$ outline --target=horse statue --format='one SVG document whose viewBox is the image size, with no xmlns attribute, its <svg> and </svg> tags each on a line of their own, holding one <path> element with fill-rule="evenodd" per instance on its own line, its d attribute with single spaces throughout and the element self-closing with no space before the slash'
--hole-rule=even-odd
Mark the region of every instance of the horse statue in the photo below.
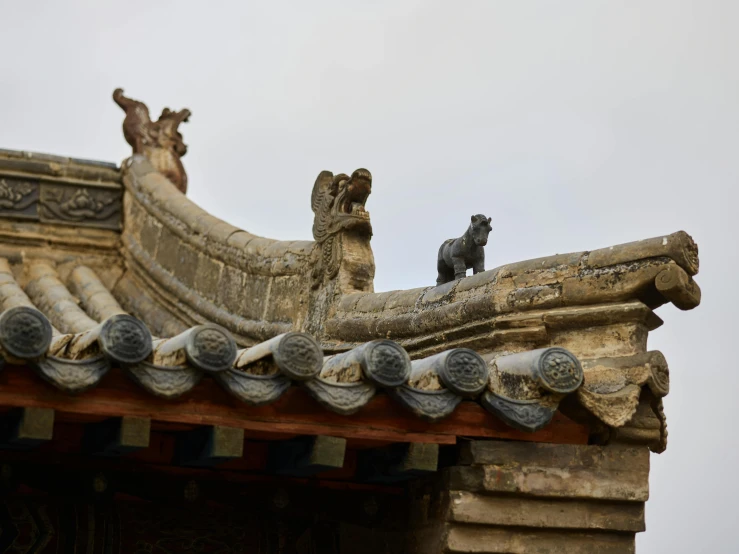
<svg viewBox="0 0 739 554">
<path fill-rule="evenodd" d="M 467 268 L 472 268 L 474 274 L 484 271 L 484 247 L 487 243 L 489 234 L 492 229 L 491 224 L 491 219 L 482 214 L 471 215 L 471 222 L 465 233 L 459 238 L 446 240 L 441 246 L 438 253 L 437 265 L 438 275 L 436 284 L 439 285 L 465 277 Z"/>
</svg>

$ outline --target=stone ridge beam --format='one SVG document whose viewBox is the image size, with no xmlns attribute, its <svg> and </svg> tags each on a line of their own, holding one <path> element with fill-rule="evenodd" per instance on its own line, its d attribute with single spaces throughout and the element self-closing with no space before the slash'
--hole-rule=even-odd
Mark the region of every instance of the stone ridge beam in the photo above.
<svg viewBox="0 0 739 554">
<path fill-rule="evenodd" d="M 356 293 L 343 296 L 337 304 L 335 313 L 326 323 L 325 341 L 329 344 L 334 341 L 347 343 L 362 342 L 380 337 L 391 336 L 412 352 L 411 343 L 420 337 L 440 333 L 453 334 L 467 326 L 495 318 L 541 310 L 552 310 L 572 307 L 641 300 L 652 309 L 671 300 L 662 294 L 654 279 L 665 270 L 681 269 L 685 274 L 678 289 L 692 292 L 666 293 L 672 298 L 691 296 L 692 300 L 677 301 L 686 308 L 693 306 L 700 296 L 692 277 L 698 270 L 697 247 L 688 234 L 681 231 L 670 235 L 596 251 L 559 255 L 507 265 L 439 286 L 381 293 Z M 520 335 L 526 329 L 518 327 L 517 331 Z"/>
<path fill-rule="evenodd" d="M 300 330 L 307 313 L 313 253 L 316 243 L 312 241 L 277 241 L 256 236 L 235 227 L 209 214 L 185 197 L 142 156 L 133 156 L 124 166 L 124 182 L 129 200 L 125 207 L 124 254 L 147 291 L 174 317 L 192 325 L 206 319 L 221 324 L 234 334 L 244 347 L 290 330 Z M 172 299 L 165 304 L 158 300 L 163 296 Z"/>
<path fill-rule="evenodd" d="M 52 179 L 75 181 L 88 181 L 94 183 L 121 183 L 120 169 L 113 163 L 58 156 L 48 154 L 0 149 L 0 174 L 9 173 L 17 173 L 34 174 Z"/>
</svg>

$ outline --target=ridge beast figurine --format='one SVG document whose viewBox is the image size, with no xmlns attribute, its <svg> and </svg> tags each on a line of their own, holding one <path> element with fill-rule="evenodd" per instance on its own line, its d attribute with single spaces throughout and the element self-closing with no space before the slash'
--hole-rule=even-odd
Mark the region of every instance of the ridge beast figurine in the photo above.
<svg viewBox="0 0 739 554">
<path fill-rule="evenodd" d="M 180 124 L 188 121 L 191 113 L 187 108 L 176 112 L 164 107 L 158 121 L 152 121 L 148 107 L 142 102 L 123 96 L 123 90 L 119 88 L 114 91 L 113 96 L 114 101 L 123 109 L 126 114 L 123 124 L 123 130 L 125 139 L 133 149 L 133 154 L 143 154 L 157 170 L 170 180 L 181 192 L 185 193 L 187 189 L 187 176 L 180 158 L 186 154 L 187 150 L 182 135 L 178 130 Z"/>
<path fill-rule="evenodd" d="M 339 272 L 342 261 L 352 266 L 352 278 L 351 289 L 361 291 L 371 290 L 371 285 L 374 274 L 374 263 L 369 245 L 372 232 L 369 213 L 365 208 L 365 204 L 371 192 L 372 186 L 372 175 L 368 170 L 360 168 L 354 171 L 350 176 L 342 173 L 335 175 L 329 171 L 322 171 L 316 179 L 311 196 L 311 204 L 314 212 L 313 235 L 321 250 L 320 255 L 312 273 L 313 288 L 319 287 L 325 278 L 333 279 Z M 354 254 L 346 258 L 344 254 L 349 251 Z"/>
<path fill-rule="evenodd" d="M 446 240 L 441 246 L 438 253 L 437 266 L 438 273 L 437 286 L 466 276 L 466 269 L 472 268 L 474 274 L 484 271 L 484 247 L 487 243 L 489 234 L 492 229 L 491 224 L 491 218 L 487 217 L 482 214 L 471 215 L 471 222 L 465 233 L 459 238 Z"/>
</svg>

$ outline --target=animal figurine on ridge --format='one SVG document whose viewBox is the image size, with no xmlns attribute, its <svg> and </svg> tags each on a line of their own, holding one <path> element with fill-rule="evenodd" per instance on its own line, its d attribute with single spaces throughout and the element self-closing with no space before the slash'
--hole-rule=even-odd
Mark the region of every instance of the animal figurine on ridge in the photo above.
<svg viewBox="0 0 739 554">
<path fill-rule="evenodd" d="M 188 109 L 173 111 L 168 108 L 164 108 L 158 120 L 152 122 L 148 107 L 142 102 L 124 96 L 123 90 L 119 88 L 114 91 L 113 96 L 114 100 L 126 114 L 123 124 L 124 137 L 132 148 L 134 154 L 143 154 L 152 164 L 155 168 L 167 178 L 184 194 L 187 189 L 187 176 L 180 158 L 187 153 L 187 147 L 184 142 L 182 135 L 178 130 L 180 124 L 188 121 L 191 113 Z"/>
<path fill-rule="evenodd" d="M 487 243 L 489 234 L 492 229 L 491 224 L 491 219 L 482 214 L 471 215 L 471 223 L 462 237 L 455 239 L 447 239 L 441 246 L 438 253 L 437 265 L 438 275 L 436 284 L 439 285 L 465 277 L 467 268 L 472 268 L 474 274 L 484 271 L 485 267 L 484 247 Z"/>
</svg>

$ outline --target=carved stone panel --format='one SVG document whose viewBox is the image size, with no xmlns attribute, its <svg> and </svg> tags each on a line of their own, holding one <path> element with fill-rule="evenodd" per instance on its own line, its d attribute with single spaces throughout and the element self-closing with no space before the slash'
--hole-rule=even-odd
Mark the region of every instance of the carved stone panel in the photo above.
<svg viewBox="0 0 739 554">
<path fill-rule="evenodd" d="M 122 191 L 114 189 L 104 189 L 88 187 L 77 187 L 66 185 L 57 185 L 44 183 L 41 185 L 38 214 L 42 222 L 106 228 L 116 230 L 120 229 L 122 202 Z"/>
<path fill-rule="evenodd" d="M 39 197 L 39 183 L 36 181 L 11 177 L 0 177 L 0 216 L 34 220 L 38 219 L 38 214 L 37 210 Z"/>
</svg>

